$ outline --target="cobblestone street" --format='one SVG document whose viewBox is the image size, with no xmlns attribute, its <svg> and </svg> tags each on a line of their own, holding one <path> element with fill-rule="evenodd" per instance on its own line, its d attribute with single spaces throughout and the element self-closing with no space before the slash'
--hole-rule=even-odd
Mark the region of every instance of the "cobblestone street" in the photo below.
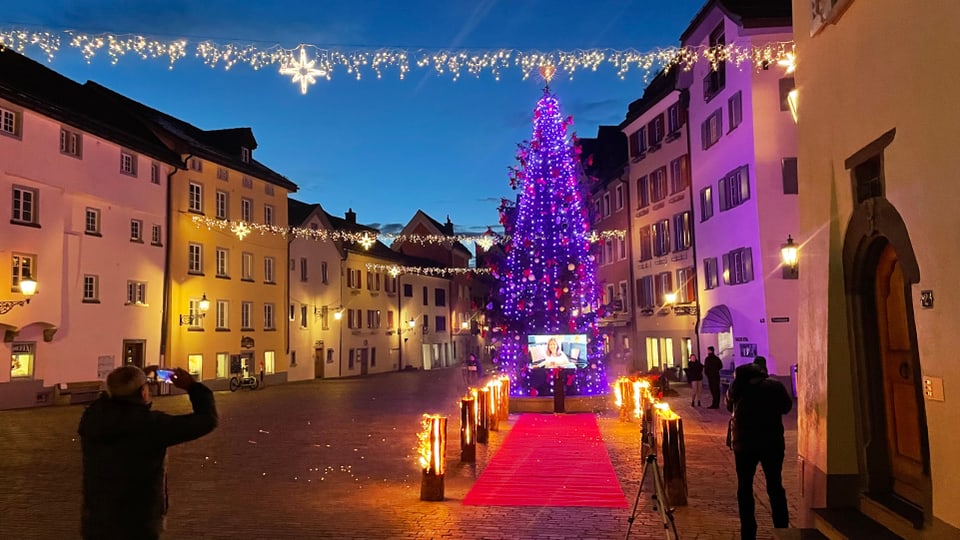
<svg viewBox="0 0 960 540">
<path fill-rule="evenodd" d="M 643 465 L 639 456 L 638 425 L 619 422 L 613 409 L 598 414 L 600 428 L 630 508 L 531 508 L 462 506 L 461 501 L 516 419 L 491 434 L 489 445 L 478 445 L 476 466 L 459 463 L 459 398 L 465 390 L 459 369 L 384 374 L 360 379 L 313 381 L 270 386 L 258 391 L 216 392 L 221 426 L 208 437 L 170 449 L 167 456 L 171 510 L 164 539 L 455 538 L 603 539 L 624 537 Z M 5 452 L 0 464 L 0 537 L 9 540 L 79 538 L 81 458 L 76 429 L 83 405 L 0 412 L 0 438 Z M 689 406 L 686 385 L 674 383 L 680 395 L 667 400 L 684 419 L 689 505 L 674 512 L 681 539 L 728 539 L 737 537 L 736 480 L 732 453 L 723 445 L 727 413 Z M 421 413 L 448 414 L 448 464 L 444 502 L 419 501 L 420 473 L 415 463 L 416 434 L 419 430 Z M 783 474 L 794 518 L 797 509 L 796 416 L 787 416 L 787 455 Z M 658 515 L 652 510 L 646 486 L 630 538 L 664 538 Z M 771 538 L 768 504 L 758 471 L 758 520 L 761 538 Z M 186 396 L 156 398 L 153 407 L 177 414 L 190 409 Z"/>
</svg>

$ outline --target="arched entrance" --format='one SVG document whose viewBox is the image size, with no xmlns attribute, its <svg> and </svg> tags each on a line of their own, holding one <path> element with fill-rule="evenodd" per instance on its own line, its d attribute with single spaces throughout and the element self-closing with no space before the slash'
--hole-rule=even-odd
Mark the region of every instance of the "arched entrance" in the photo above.
<svg viewBox="0 0 960 540">
<path fill-rule="evenodd" d="M 896 209 L 881 197 L 862 203 L 852 217 L 844 244 L 844 269 L 853 342 L 853 369 L 859 392 L 857 418 L 860 453 L 860 474 L 866 495 L 919 525 L 931 511 L 930 463 L 925 410 L 922 392 L 921 371 L 911 297 L 911 285 L 919 281 L 919 271 L 906 228 Z"/>
</svg>

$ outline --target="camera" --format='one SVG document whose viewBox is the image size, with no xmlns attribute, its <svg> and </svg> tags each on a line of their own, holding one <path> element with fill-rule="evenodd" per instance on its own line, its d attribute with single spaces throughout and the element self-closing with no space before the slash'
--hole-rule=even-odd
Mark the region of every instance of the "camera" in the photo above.
<svg viewBox="0 0 960 540">
<path fill-rule="evenodd" d="M 162 369 L 158 369 L 156 372 L 157 381 L 160 382 L 170 383 L 172 375 L 175 374 L 173 370 Z"/>
</svg>

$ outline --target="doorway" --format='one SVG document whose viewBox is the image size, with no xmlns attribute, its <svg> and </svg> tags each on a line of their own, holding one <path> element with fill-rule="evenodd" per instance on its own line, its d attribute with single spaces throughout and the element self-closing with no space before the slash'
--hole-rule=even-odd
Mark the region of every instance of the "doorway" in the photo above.
<svg viewBox="0 0 960 540">
<path fill-rule="evenodd" d="M 324 375 L 324 342 L 320 340 L 316 345 L 313 356 L 314 360 L 314 368 L 315 370 L 314 379 L 322 379 Z"/>
<path fill-rule="evenodd" d="M 145 340 L 123 340 L 123 365 L 133 365 L 142 369 L 145 367 Z"/>
</svg>

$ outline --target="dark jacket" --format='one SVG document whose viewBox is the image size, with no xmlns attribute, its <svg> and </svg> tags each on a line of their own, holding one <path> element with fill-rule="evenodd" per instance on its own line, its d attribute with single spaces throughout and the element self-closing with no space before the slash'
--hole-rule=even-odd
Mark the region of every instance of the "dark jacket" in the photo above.
<svg viewBox="0 0 960 540">
<path fill-rule="evenodd" d="M 735 378 L 728 392 L 727 407 L 733 414 L 733 421 L 731 437 L 732 446 L 735 451 L 746 450 L 750 451 L 783 450 L 785 442 L 782 416 L 790 412 L 793 402 L 783 384 L 776 380 L 768 378 L 766 373 L 753 364 L 737 367 L 735 374 Z"/>
<path fill-rule="evenodd" d="M 150 410 L 150 405 L 137 399 L 123 398 L 112 399 L 105 393 L 85 409 L 78 428 L 83 454 L 83 488 L 82 535 L 86 539 L 152 538 L 162 533 L 164 517 L 167 511 L 165 456 L 167 447 L 198 438 L 212 431 L 218 422 L 213 393 L 201 383 L 193 383 L 188 390 L 194 413 L 176 416 Z"/>
<path fill-rule="evenodd" d="M 719 357 L 714 354 L 708 354 L 704 361 L 704 373 L 708 379 L 719 379 L 721 370 L 723 369 L 723 364 Z"/>
<path fill-rule="evenodd" d="M 690 381 L 701 381 L 703 378 L 703 374 L 704 368 L 703 364 L 698 361 L 694 362 L 690 362 L 686 368 L 687 380 Z"/>
</svg>

